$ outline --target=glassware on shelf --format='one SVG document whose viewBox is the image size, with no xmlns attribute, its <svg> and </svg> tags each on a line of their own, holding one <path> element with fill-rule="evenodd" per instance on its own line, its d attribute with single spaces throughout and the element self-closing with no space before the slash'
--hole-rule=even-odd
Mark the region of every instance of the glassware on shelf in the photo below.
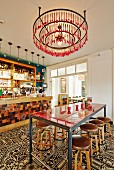
<svg viewBox="0 0 114 170">
<path fill-rule="evenodd" d="M 40 72 L 38 72 L 38 74 L 36 76 L 36 80 L 40 80 L 40 75 L 41 77 Z"/>
</svg>

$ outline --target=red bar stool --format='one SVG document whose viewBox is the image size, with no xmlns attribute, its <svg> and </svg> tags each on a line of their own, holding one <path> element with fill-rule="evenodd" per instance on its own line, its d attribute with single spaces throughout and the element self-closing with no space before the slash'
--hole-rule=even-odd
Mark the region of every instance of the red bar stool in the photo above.
<svg viewBox="0 0 114 170">
<path fill-rule="evenodd" d="M 109 136 L 111 136 L 111 132 L 110 125 L 111 119 L 107 117 L 98 117 L 96 118 L 104 122 L 107 128 L 107 130 L 106 134 Z"/>
<path fill-rule="evenodd" d="M 89 123 L 84 124 L 80 125 L 80 127 L 81 131 L 85 131 L 87 133 L 85 134 L 82 133 L 82 135 L 84 135 L 88 137 L 90 137 L 90 143 L 91 141 L 90 149 L 91 163 L 92 165 L 92 160 L 93 152 L 96 152 L 98 154 L 99 149 L 98 144 L 97 133 L 98 135 L 98 126 L 94 125 L 96 124 Z M 92 144 L 94 141 L 95 143 L 95 149 L 93 149 Z"/>
<path fill-rule="evenodd" d="M 91 169 L 90 164 L 90 144 L 91 146 L 90 138 L 85 137 L 80 135 L 72 135 L 72 141 L 73 151 L 75 151 L 74 158 L 75 156 L 74 166 L 74 170 L 79 170 L 81 168 L 82 164 L 82 154 L 85 154 L 86 156 L 87 169 L 89 170 Z M 78 155 L 80 159 L 79 164 L 78 162 Z"/>
<path fill-rule="evenodd" d="M 94 124 L 98 126 L 98 136 L 99 148 L 99 152 L 100 150 L 100 144 L 104 144 L 104 122 L 98 119 L 94 119 L 88 122 Z"/>
<path fill-rule="evenodd" d="M 47 150 L 51 149 L 51 153 L 52 151 L 52 145 L 51 130 L 50 125 L 46 123 L 41 121 L 37 121 L 36 126 L 38 129 L 36 140 L 36 147 L 39 151 L 40 153 L 40 158 L 42 158 L 42 152 Z"/>
</svg>

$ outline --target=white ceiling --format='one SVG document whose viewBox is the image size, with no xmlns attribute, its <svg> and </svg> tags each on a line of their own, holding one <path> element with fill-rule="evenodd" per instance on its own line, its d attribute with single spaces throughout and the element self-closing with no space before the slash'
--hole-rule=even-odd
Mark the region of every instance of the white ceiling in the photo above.
<svg viewBox="0 0 114 170">
<path fill-rule="evenodd" d="M 32 56 L 31 52 L 33 51 L 35 54 L 33 55 L 34 57 L 33 61 L 37 63 L 37 54 L 40 54 L 40 60 L 40 64 L 44 64 L 43 63 L 41 56 L 45 56 L 44 65 L 48 66 L 54 64 L 72 59 L 90 54 L 114 47 L 114 0 L 55 0 L 57 1 L 51 0 L 0 0 L 0 20 L 4 20 L 5 22 L 4 24 L 0 24 L 0 36 L 3 40 L 1 44 L 1 51 L 5 52 L 6 53 L 10 53 L 10 48 L 8 44 L 8 42 L 12 42 L 13 43 L 11 47 L 11 54 L 17 56 L 18 56 L 18 51 L 17 46 L 21 46 L 21 48 L 19 52 L 19 56 L 24 59 L 26 58 L 26 54 L 24 50 L 26 48 L 29 50 L 27 54 L 27 59 L 31 61 L 32 60 Z M 38 7 L 41 6 L 41 13 L 42 13 L 48 10 L 56 8 L 64 8 L 71 9 L 83 15 L 83 11 L 86 10 L 86 16 L 88 24 L 88 40 L 85 46 L 77 52 L 69 56 L 62 57 L 56 57 L 50 56 L 42 52 L 38 49 L 36 47 L 33 42 L 32 37 L 32 30 L 33 24 L 35 20 L 38 16 Z"/>
</svg>

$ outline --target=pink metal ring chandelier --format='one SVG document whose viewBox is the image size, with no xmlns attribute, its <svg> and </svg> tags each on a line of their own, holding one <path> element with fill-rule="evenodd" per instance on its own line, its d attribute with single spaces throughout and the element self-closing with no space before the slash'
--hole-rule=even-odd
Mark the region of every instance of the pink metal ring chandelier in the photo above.
<svg viewBox="0 0 114 170">
<path fill-rule="evenodd" d="M 39 16 L 35 21 L 33 27 L 33 41 L 37 48 L 50 55 L 58 57 L 63 57 L 71 54 L 83 47 L 86 42 L 88 39 L 88 25 L 86 19 L 86 11 L 84 11 L 84 17 L 78 13 L 74 11 L 67 9 L 55 9 L 47 11 L 40 15 L 41 6 L 40 8 L 39 6 Z"/>
</svg>

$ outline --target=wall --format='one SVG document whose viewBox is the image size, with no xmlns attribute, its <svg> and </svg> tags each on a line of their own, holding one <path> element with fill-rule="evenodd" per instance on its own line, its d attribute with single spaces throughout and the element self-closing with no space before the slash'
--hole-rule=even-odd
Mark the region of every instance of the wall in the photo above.
<svg viewBox="0 0 114 170">
<path fill-rule="evenodd" d="M 113 74 L 112 76 L 113 78 L 113 83 L 112 81 L 113 91 L 113 97 L 114 95 L 114 47 L 112 50 L 112 55 L 113 53 L 112 58 L 113 72 L 112 70 Z M 114 121 L 114 96 L 112 100 L 113 106 L 113 123 Z"/>
<path fill-rule="evenodd" d="M 110 50 L 106 50 L 108 51 L 104 51 L 100 52 L 100 55 L 98 55 L 96 54 L 88 57 L 88 71 L 89 89 L 89 95 L 92 96 L 93 100 L 93 102 L 98 103 L 108 104 L 107 105 L 107 116 L 111 118 L 112 120 L 112 51 Z"/>
</svg>

